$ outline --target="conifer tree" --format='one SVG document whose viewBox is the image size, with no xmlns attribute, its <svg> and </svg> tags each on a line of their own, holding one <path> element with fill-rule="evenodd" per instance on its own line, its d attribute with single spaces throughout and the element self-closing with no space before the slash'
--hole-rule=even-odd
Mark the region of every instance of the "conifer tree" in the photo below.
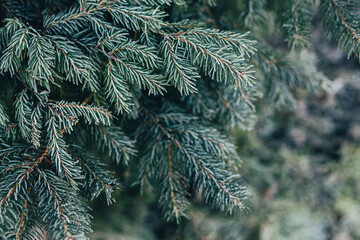
<svg viewBox="0 0 360 240">
<path fill-rule="evenodd" d="M 156 193 L 165 219 L 179 222 L 186 215 L 191 193 L 197 190 L 208 204 L 225 212 L 232 212 L 234 208 L 244 210 L 248 208 L 246 202 L 250 195 L 240 177 L 238 166 L 240 161 L 227 134 L 232 127 L 250 129 L 255 121 L 255 103 L 260 99 L 270 107 L 292 107 L 297 88 L 312 91 L 323 90 L 327 80 L 315 67 L 315 62 L 302 57 L 302 49 L 309 46 L 310 24 L 315 9 L 319 8 L 330 35 L 346 53 L 360 57 L 358 3 L 354 1 L 307 1 L 276 1 L 272 4 L 262 0 L 236 2 L 242 13 L 235 22 L 227 4 L 217 7 L 214 0 L 191 1 L 183 0 L 46 0 L 38 1 L 12 0 L 0 2 L 0 79 L 0 235 L 2 239 L 40 239 L 45 232 L 50 239 L 84 239 L 91 230 L 90 223 L 91 216 L 87 201 L 103 195 L 109 205 L 114 202 L 113 193 L 122 185 L 105 162 L 107 154 L 121 169 L 127 165 L 136 170 L 134 183 L 144 191 Z M 253 30 L 265 23 L 271 15 L 276 15 L 284 40 L 293 51 L 288 55 L 265 41 L 265 37 Z M 211 11 L 229 11 L 224 19 Z"/>
</svg>

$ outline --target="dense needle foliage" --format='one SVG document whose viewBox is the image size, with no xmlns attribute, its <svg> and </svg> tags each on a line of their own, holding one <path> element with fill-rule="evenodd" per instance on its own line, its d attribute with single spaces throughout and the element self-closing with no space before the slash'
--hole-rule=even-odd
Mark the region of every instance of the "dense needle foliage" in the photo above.
<svg viewBox="0 0 360 240">
<path fill-rule="evenodd" d="M 1 1 L 0 57 L 0 236 L 4 239 L 40 239 L 45 232 L 50 239 L 85 239 L 87 233 L 91 232 L 89 208 L 86 201 L 104 194 L 108 204 L 114 202 L 113 192 L 120 187 L 120 182 L 103 162 L 106 154 L 121 168 L 128 165 L 135 170 L 133 182 L 145 192 L 154 192 L 158 197 L 165 219 L 179 222 L 186 213 L 192 192 L 198 192 L 207 203 L 228 213 L 235 208 L 245 210 L 249 193 L 241 181 L 239 170 L 240 163 L 233 144 L 226 136 L 228 130 L 235 126 L 250 130 L 255 120 L 255 102 L 262 97 L 269 106 L 278 108 L 293 107 L 296 89 L 319 91 L 326 86 L 327 79 L 316 70 L 314 59 L 303 55 L 299 48 L 308 46 L 311 16 L 318 3 L 313 1 L 276 1 L 275 7 L 262 0 L 237 2 L 243 13 L 239 18 L 240 26 L 233 22 L 231 8 L 226 19 L 214 18 L 211 8 L 217 9 L 214 1 L 150 0 L 79 0 L 46 0 L 40 1 Z M 356 10 L 359 6 L 356 2 L 322 1 L 320 6 L 326 23 L 330 24 L 329 33 L 348 53 L 359 57 L 359 40 Z M 286 7 L 278 18 L 285 40 L 294 51 L 292 55 L 285 54 L 264 41 L 264 35 L 247 32 L 265 24 L 268 10 Z M 206 14 L 200 13 L 196 9 L 207 9 Z"/>
</svg>

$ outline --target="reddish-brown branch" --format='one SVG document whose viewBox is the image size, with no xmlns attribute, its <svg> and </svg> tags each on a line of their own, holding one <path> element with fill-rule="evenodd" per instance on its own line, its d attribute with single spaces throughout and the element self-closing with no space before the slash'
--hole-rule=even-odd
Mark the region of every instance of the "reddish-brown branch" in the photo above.
<svg viewBox="0 0 360 240">
<path fill-rule="evenodd" d="M 26 180 L 27 177 L 30 172 L 41 163 L 41 162 L 46 156 L 49 150 L 49 148 L 47 148 L 44 152 L 38 159 L 37 161 L 33 163 L 32 167 L 25 170 L 24 174 L 15 184 L 9 191 L 2 199 L 0 202 L 0 206 L 4 206 L 3 205 L 8 198 L 10 198 L 15 191 L 20 185 L 22 181 Z"/>
<path fill-rule="evenodd" d="M 349 25 L 349 24 L 345 19 L 338 8 L 336 4 L 333 0 L 331 0 L 331 4 L 334 9 L 336 12 L 336 13 L 340 19 L 341 21 L 347 29 L 349 33 L 353 36 L 354 40 L 357 40 L 360 44 L 360 38 L 353 28 Z"/>
<path fill-rule="evenodd" d="M 62 205 L 61 204 L 57 198 L 55 192 L 50 184 L 44 177 L 45 176 L 39 175 L 42 176 L 44 178 L 48 186 L 49 191 L 50 189 L 51 194 L 54 199 L 55 203 L 57 206 L 60 216 L 60 218 L 62 222 L 62 224 L 66 237 L 67 240 L 75 240 L 75 238 L 70 237 L 70 236 L 67 225 L 66 224 L 66 218 L 62 209 Z"/>
<path fill-rule="evenodd" d="M 94 108 L 89 106 L 83 105 L 66 104 L 57 104 L 53 105 L 54 110 L 55 109 L 61 107 L 77 108 L 81 108 L 90 110 L 95 112 L 99 112 L 106 115 L 106 116 L 111 117 L 111 114 L 109 112 L 99 109 Z"/>
<path fill-rule="evenodd" d="M 25 212 L 26 214 L 28 203 L 27 205 L 27 200 L 25 200 L 25 207 L 21 215 L 20 222 L 19 221 L 19 226 L 16 236 L 16 240 L 20 240 L 22 238 L 20 238 L 23 232 L 25 220 Z"/>
</svg>

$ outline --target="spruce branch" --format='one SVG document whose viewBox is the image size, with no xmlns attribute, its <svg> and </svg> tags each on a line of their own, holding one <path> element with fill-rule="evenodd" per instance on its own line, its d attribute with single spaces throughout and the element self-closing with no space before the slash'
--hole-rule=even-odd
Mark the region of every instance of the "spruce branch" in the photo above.
<svg viewBox="0 0 360 240">
<path fill-rule="evenodd" d="M 194 66 L 201 68 L 205 74 L 215 80 L 220 81 L 235 83 L 238 88 L 247 88 L 253 86 L 253 76 L 250 74 L 254 72 L 249 70 L 250 66 L 244 65 L 244 57 L 236 55 L 232 53 L 227 53 L 228 49 L 224 48 L 217 48 L 214 46 L 207 46 L 202 43 L 201 42 L 184 37 L 174 35 L 175 40 L 177 40 L 178 44 L 186 49 L 188 53 L 188 58 Z"/>
<path fill-rule="evenodd" d="M 78 147 L 74 147 L 75 151 L 68 150 L 71 155 L 75 159 L 80 163 L 82 168 L 85 173 L 85 176 L 83 182 L 82 188 L 84 189 L 84 194 L 82 194 L 92 200 L 97 197 L 104 191 L 107 201 L 108 205 L 112 204 L 115 200 L 113 194 L 114 190 L 119 184 L 115 177 L 113 177 L 111 172 L 105 169 L 105 164 L 101 163 L 98 158 L 97 160 L 91 153 L 87 152 L 79 152 L 82 150 Z"/>
<path fill-rule="evenodd" d="M 28 141 L 30 141 L 31 137 L 32 129 L 32 123 L 31 114 L 33 106 L 25 89 L 17 96 L 15 103 L 15 110 L 16 108 L 15 116 L 17 120 L 19 128 L 23 138 Z"/>
<path fill-rule="evenodd" d="M 292 91 L 295 89 L 307 89 L 309 92 L 318 93 L 328 89 L 329 81 L 325 75 L 316 69 L 316 57 L 305 50 L 298 53 L 293 53 L 293 55 L 287 55 L 280 53 L 269 52 L 268 46 L 263 45 L 256 58 L 254 58 L 255 64 L 265 76 L 260 76 L 260 81 L 264 81 L 262 85 L 263 89 L 264 98 L 273 103 L 276 108 L 293 108 L 295 99 Z"/>
<path fill-rule="evenodd" d="M 243 201 L 249 197 L 245 188 L 237 183 L 235 184 L 239 179 L 239 175 L 227 169 L 224 161 L 227 157 L 231 157 L 232 147 L 229 143 L 217 140 L 222 138 L 214 129 L 209 131 L 196 125 L 192 126 L 194 119 L 182 114 L 165 114 L 156 116 L 148 110 L 146 106 L 142 104 L 141 106 L 145 115 L 153 125 L 150 129 L 151 131 L 142 137 L 147 144 L 143 145 L 155 146 L 157 150 L 145 147 L 147 152 L 151 151 L 152 155 L 148 155 L 151 167 L 154 163 L 159 172 L 164 170 L 165 174 L 157 174 L 157 180 L 159 177 L 163 187 L 163 192 L 167 197 L 161 197 L 159 201 L 162 206 L 172 206 L 170 211 L 165 211 L 166 218 L 177 217 L 184 215 L 188 201 L 183 198 L 176 199 L 176 192 L 181 192 L 183 196 L 187 196 L 187 191 L 177 181 L 177 186 L 175 191 L 175 185 L 176 181 L 174 177 L 178 173 L 174 173 L 171 168 L 175 159 L 181 167 L 177 167 L 177 169 L 187 169 L 181 173 L 184 179 L 189 178 L 196 183 L 197 189 L 202 189 L 205 200 L 214 206 L 218 207 L 222 210 L 231 211 L 235 205 L 241 209 L 246 209 Z M 150 165 L 146 164 L 141 168 L 146 168 Z M 154 159 L 159 159 L 157 165 Z M 156 139 L 160 142 L 152 142 Z M 145 159 L 141 160 L 146 163 Z"/>
<path fill-rule="evenodd" d="M 308 1 L 283 0 L 271 5 L 262 0 L 239 1 L 235 4 L 224 3 L 216 9 L 213 0 L 190 1 L 174 0 L 81 0 L 77 1 L 11 1 L 0 5 L 1 17 L 6 19 L 0 29 L 0 97 L 0 188 L 0 200 L 6 197 L 0 211 L 0 239 L 38 239 L 46 237 L 52 239 L 85 239 L 90 230 L 90 218 L 86 201 L 103 195 L 109 204 L 114 202 L 119 182 L 102 160 L 114 160 L 120 173 L 126 168 L 126 182 L 135 175 L 142 191 L 155 192 L 165 219 L 180 222 L 186 215 L 194 190 L 198 191 L 197 197 L 217 208 L 230 212 L 235 208 L 246 210 L 245 202 L 249 195 L 238 172 L 239 159 L 234 146 L 225 135 L 234 127 L 250 130 L 255 122 L 255 106 L 292 107 L 299 92 L 319 92 L 325 89 L 327 78 L 317 70 L 315 57 L 307 51 L 312 14 L 318 5 Z M 329 22 L 329 31 L 346 51 L 357 54 L 357 2 L 322 1 L 320 6 L 324 20 Z M 278 18 L 287 43 L 293 48 L 303 47 L 286 55 L 281 44 L 266 44 L 279 26 L 272 26 L 272 17 Z M 231 6 L 224 16 L 216 15 Z M 286 5 L 285 11 L 279 12 L 280 5 Z M 117 114 L 114 118 L 109 109 Z M 262 98 L 260 105 L 255 102 Z M 218 29 L 207 28 L 212 25 Z M 185 17 L 192 20 L 180 20 Z"/>
<path fill-rule="evenodd" d="M 266 3 L 266 0 L 249 0 L 244 2 L 244 6 L 242 10 L 241 17 L 245 26 L 249 28 L 257 25 L 258 24 L 264 24 L 266 21 L 266 11 L 265 7 Z"/>
<path fill-rule="evenodd" d="M 55 164 L 56 169 L 59 176 L 64 177 L 73 185 L 77 184 L 74 179 L 79 177 L 80 172 L 75 161 L 71 157 L 67 150 L 68 146 L 65 141 L 63 137 L 63 133 L 60 129 L 58 121 L 54 115 L 52 115 L 47 123 L 48 141 L 49 154 L 51 157 L 51 159 Z"/>
<path fill-rule="evenodd" d="M 86 18 L 91 15 L 94 15 L 109 6 L 113 1 L 109 1 L 105 0 L 107 1 L 102 1 L 96 4 L 84 4 L 80 6 L 73 7 L 66 11 L 54 16 L 48 16 L 44 22 L 44 26 L 46 29 L 58 31 L 60 30 L 69 31 L 73 26 L 70 22 L 76 23 L 74 26 L 79 27 L 83 25 Z"/>
<path fill-rule="evenodd" d="M 23 211 L 22 211 L 20 219 L 18 223 L 17 222 L 16 231 L 16 240 L 20 240 L 25 227 L 24 224 L 25 226 L 25 217 L 27 216 L 28 208 L 27 209 L 28 202 L 26 199 L 24 205 L 25 207 Z"/>
<path fill-rule="evenodd" d="M 9 238 L 18 239 L 23 239 L 23 233 L 26 229 L 28 217 L 28 213 L 31 209 L 33 202 L 31 198 L 31 192 L 33 188 L 32 184 L 34 179 L 33 176 L 39 165 L 43 160 L 47 154 L 47 149 L 41 156 L 37 158 L 33 155 L 27 155 L 27 157 L 32 157 L 32 161 L 20 157 L 15 154 L 11 154 L 11 158 L 3 157 L 0 166 L 1 181 L 0 194 L 1 198 L 0 205 L 0 225 L 7 231 L 6 234 Z"/>
<path fill-rule="evenodd" d="M 126 42 L 127 40 L 126 36 L 128 35 L 127 31 L 123 29 L 119 28 L 116 28 L 116 26 L 107 26 L 108 23 L 95 18 L 90 18 L 95 21 L 96 25 L 94 26 L 93 27 L 96 34 L 99 35 L 99 39 L 97 44 L 96 44 L 95 48 L 98 48 L 104 45 L 105 46 L 110 49 L 115 49 L 119 42 Z M 102 31 L 104 30 L 105 27 L 106 31 Z"/>
<path fill-rule="evenodd" d="M 55 52 L 54 48 L 49 40 L 41 36 L 37 33 L 31 35 L 29 40 L 29 44 L 28 49 L 29 47 L 28 55 L 29 59 L 28 66 L 29 66 L 25 71 L 29 72 L 33 78 L 40 80 L 40 84 L 50 90 L 50 82 L 54 83 L 54 76 L 56 76 L 54 69 Z"/>
<path fill-rule="evenodd" d="M 216 29 L 206 29 L 199 27 L 186 31 L 177 33 L 176 35 L 192 36 L 200 42 L 204 42 L 208 44 L 214 44 L 219 47 L 226 48 L 230 46 L 232 47 L 234 51 L 239 53 L 239 55 L 244 56 L 250 57 L 250 55 L 255 53 L 256 49 L 254 48 L 255 40 L 250 40 L 245 37 L 249 37 L 249 32 L 245 33 L 236 33 L 227 31 L 223 31 Z"/>
<path fill-rule="evenodd" d="M 9 43 L 6 48 L 3 52 L 1 57 L 0 60 L 0 73 L 8 72 L 12 75 L 14 75 L 19 69 L 24 56 L 24 54 L 28 48 L 29 44 L 29 29 L 27 28 L 21 28 L 17 30 L 13 33 L 13 34 L 9 41 Z"/>
<path fill-rule="evenodd" d="M 118 68 L 118 64 L 114 64 L 110 58 L 105 71 L 105 80 L 106 96 L 110 102 L 114 104 L 117 112 L 121 113 L 124 111 L 129 112 L 131 104 L 129 101 L 132 96 L 130 92 L 129 93 L 129 88 L 128 84 L 120 73 L 120 69 Z"/>
<path fill-rule="evenodd" d="M 188 63 L 187 59 L 184 59 L 180 56 L 183 56 L 186 50 L 178 46 L 175 53 L 174 45 L 166 36 L 160 45 L 160 51 L 162 54 L 164 61 L 166 76 L 169 82 L 179 90 L 181 94 L 186 94 L 197 92 L 196 83 L 196 79 L 201 78 L 197 71 L 197 69 L 193 67 Z"/>
<path fill-rule="evenodd" d="M 41 132 L 42 126 L 42 122 L 41 117 L 42 119 L 42 114 L 40 106 L 40 104 L 38 104 L 33 110 L 31 116 L 32 129 L 31 136 L 31 140 L 32 144 L 36 147 L 39 147 L 40 145 Z"/>
<path fill-rule="evenodd" d="M 128 59 L 131 61 L 136 62 L 140 64 L 144 67 L 150 69 L 158 69 L 160 64 L 161 59 L 158 57 L 157 52 L 155 48 L 140 44 L 138 42 L 132 41 L 128 41 L 123 44 L 122 44 L 117 47 L 111 48 L 110 55 L 112 55 L 123 58 L 124 59 Z"/>
<path fill-rule="evenodd" d="M 135 141 L 131 140 L 128 136 L 125 135 L 120 127 L 114 127 L 116 126 L 109 127 L 95 126 L 93 132 L 96 142 L 100 142 L 103 144 L 98 145 L 100 150 L 104 152 L 108 152 L 108 155 L 111 156 L 114 161 L 118 164 L 121 162 L 123 162 L 127 165 L 132 157 L 136 155 L 136 151 L 133 146 L 135 145 Z"/>
<path fill-rule="evenodd" d="M 171 220 L 173 217 L 179 224 L 182 217 L 186 217 L 185 212 L 189 205 L 189 201 L 186 198 L 188 194 L 185 192 L 184 194 L 184 189 L 183 185 L 186 184 L 186 181 L 176 169 L 181 166 L 174 166 L 173 159 L 172 149 L 172 145 L 173 144 L 169 143 L 168 148 L 168 157 L 167 155 L 168 163 L 167 173 L 166 171 L 164 178 L 161 183 L 162 190 L 161 192 L 161 196 L 159 199 L 160 206 L 162 207 L 164 216 L 167 220 Z M 171 209 L 171 211 L 168 210 Z"/>
<path fill-rule="evenodd" d="M 14 193 L 17 199 L 17 197 L 19 193 L 19 188 L 21 188 L 23 183 L 26 181 L 29 176 L 29 175 L 33 169 L 31 166 L 27 165 L 22 165 L 20 166 L 26 169 L 20 169 L 20 167 L 16 168 L 16 172 L 12 174 L 8 175 L 4 178 L 2 183 L 6 189 L 2 189 L 2 193 L 6 193 L 1 195 L 0 205 L 1 207 L 5 207 L 9 205 L 10 198 L 11 198 Z M 22 174 L 18 174 L 18 171 L 22 172 L 20 173 Z M 9 169 L 12 170 L 14 169 Z M 7 182 L 10 181 L 12 182 Z"/>
<path fill-rule="evenodd" d="M 168 5 L 170 6 L 172 2 L 173 2 L 179 5 L 183 5 L 179 3 L 181 0 L 174 0 L 176 1 L 172 0 L 135 0 L 138 4 L 143 5 L 155 6 L 164 5 Z"/>
<path fill-rule="evenodd" d="M 85 122 L 90 123 L 94 122 L 97 126 L 98 124 L 107 125 L 111 125 L 111 121 L 112 117 L 111 113 L 104 109 L 103 108 L 90 105 L 81 104 L 76 102 L 72 102 L 60 101 L 53 103 L 49 103 L 49 106 L 57 113 L 61 114 L 62 116 L 66 116 L 70 118 L 77 118 L 82 117 L 87 121 Z"/>
<path fill-rule="evenodd" d="M 332 40 L 338 44 L 345 53 L 346 51 L 349 58 L 353 53 L 357 58 L 360 58 L 360 28 L 358 24 L 357 24 L 360 20 L 358 12 L 359 6 L 355 1 L 347 1 L 349 2 L 330 0 L 332 1 L 321 1 L 321 6 L 324 24 L 327 26 L 327 33 L 331 36 Z"/>
<path fill-rule="evenodd" d="M 0 147 L 0 159 L 2 159 L 10 156 L 11 155 L 18 156 L 23 154 L 27 152 L 27 151 L 31 149 L 31 146 L 30 146 L 26 144 L 18 144 L 14 145 L 2 144 Z"/>
<path fill-rule="evenodd" d="M 122 74 L 125 79 L 129 82 L 137 85 L 141 89 L 147 89 L 150 94 L 162 94 L 166 91 L 164 87 L 165 84 L 162 76 L 157 74 L 153 74 L 152 70 L 141 68 L 131 62 L 126 62 L 120 58 L 118 58 L 113 55 L 108 55 L 115 63 L 120 74 Z"/>
<path fill-rule="evenodd" d="M 88 208 L 73 188 L 64 180 L 55 175 L 52 171 L 46 170 L 38 170 L 38 178 L 34 188 L 38 197 L 39 215 L 54 239 L 65 239 L 69 240 L 73 239 L 84 238 L 86 233 L 90 232 Z"/>
<path fill-rule="evenodd" d="M 110 13 L 115 23 L 120 25 L 125 26 L 132 30 L 142 30 L 146 35 L 148 31 L 158 31 L 164 23 L 163 23 L 162 19 L 167 15 L 158 8 L 153 8 L 145 6 L 130 6 L 118 4 L 114 4 L 114 5 L 106 9 L 110 12 Z"/>
<path fill-rule="evenodd" d="M 285 40 L 292 49 L 297 46 L 302 47 L 306 47 L 309 43 L 309 38 L 312 30 L 311 27 L 311 22 L 313 13 L 312 8 L 312 2 L 307 0 L 303 1 L 304 0 L 288 0 L 281 11 L 282 13 L 280 19 L 280 24 L 282 25 L 282 29 L 285 34 Z"/>
<path fill-rule="evenodd" d="M 47 35 L 46 37 L 49 39 L 55 48 L 56 52 L 56 56 L 55 61 L 59 74 L 63 75 L 66 73 L 65 79 L 72 82 L 77 85 L 84 82 L 84 86 L 94 92 L 99 90 L 99 85 L 96 74 L 97 74 L 98 68 L 92 60 L 88 56 L 84 55 L 80 49 L 71 41 L 64 37 L 60 36 Z"/>
<path fill-rule="evenodd" d="M 0 98 L 0 126 L 3 127 L 7 127 L 8 123 L 9 123 L 9 117 L 6 110 L 6 107 L 3 101 Z"/>
</svg>

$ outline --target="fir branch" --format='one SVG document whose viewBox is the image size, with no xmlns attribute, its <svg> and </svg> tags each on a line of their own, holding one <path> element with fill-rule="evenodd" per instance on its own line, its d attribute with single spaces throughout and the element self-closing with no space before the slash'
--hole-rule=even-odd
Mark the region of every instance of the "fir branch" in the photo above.
<svg viewBox="0 0 360 240">
<path fill-rule="evenodd" d="M 148 90 L 150 94 L 163 94 L 165 91 L 163 79 L 162 75 L 155 74 L 150 70 L 144 69 L 139 67 L 133 63 L 129 63 L 119 58 L 117 58 L 112 55 L 108 56 L 115 61 L 118 71 L 123 75 L 126 80 L 137 85 L 141 89 L 143 88 Z"/>
<path fill-rule="evenodd" d="M 249 28 L 257 25 L 258 24 L 264 24 L 266 20 L 266 13 L 265 9 L 266 1 L 264 0 L 249 0 L 244 2 L 244 9 L 242 9 L 241 16 L 242 21 L 245 26 Z"/>
<path fill-rule="evenodd" d="M 168 146 L 168 174 L 165 178 L 162 183 L 162 193 L 159 201 L 163 208 L 164 215 L 167 220 L 171 220 L 174 216 L 178 224 L 180 222 L 181 218 L 186 216 L 185 211 L 189 204 L 188 200 L 186 198 L 187 194 L 184 195 L 184 190 L 182 189 L 182 185 L 180 181 L 180 177 L 178 172 L 174 169 L 173 164 L 171 148 L 172 144 L 170 143 Z M 169 213 L 168 209 L 172 209 Z M 183 184 L 186 182 L 183 180 Z"/>
<path fill-rule="evenodd" d="M 17 120 L 19 128 L 23 138 L 28 141 L 31 139 L 32 127 L 31 111 L 33 107 L 32 103 L 25 89 L 17 96 L 15 103 L 15 110 L 16 108 L 15 116 Z"/>
<path fill-rule="evenodd" d="M 65 116 L 72 118 L 84 117 L 83 118 L 89 123 L 90 123 L 94 122 L 96 125 L 101 124 L 106 125 L 110 125 L 112 117 L 111 113 L 104 109 L 100 107 L 90 106 L 92 105 L 86 105 L 75 102 L 74 102 L 58 101 L 60 102 L 53 103 L 49 103 L 49 105 L 53 110 L 58 112 Z"/>
<path fill-rule="evenodd" d="M 19 69 L 22 61 L 24 57 L 24 54 L 28 48 L 29 44 L 29 29 L 27 28 L 21 28 L 14 32 L 14 33 L 10 39 L 9 42 L 0 59 L 0 71 L 1 73 L 8 72 L 12 75 L 14 75 Z"/>
<path fill-rule="evenodd" d="M 197 72 L 197 69 L 193 67 L 188 63 L 186 59 L 182 59 L 180 56 L 185 54 L 185 50 L 179 47 L 175 51 L 172 43 L 165 37 L 163 41 L 160 45 L 160 51 L 163 56 L 166 75 L 169 82 L 179 90 L 181 94 L 186 94 L 197 92 L 196 84 L 195 83 L 197 78 L 201 78 Z"/>
<path fill-rule="evenodd" d="M 39 177 L 35 185 L 35 190 L 39 199 L 38 204 L 40 216 L 55 239 L 65 239 L 69 240 L 79 238 L 85 238 L 85 234 L 90 231 L 88 210 L 83 201 L 79 197 L 76 191 L 65 181 L 57 176 L 52 172 L 48 170 L 38 170 Z M 51 204 L 46 204 L 47 202 Z"/>
<path fill-rule="evenodd" d="M 224 49 L 219 49 L 215 50 L 214 46 L 208 48 L 199 42 L 178 36 L 175 35 L 174 38 L 182 45 L 186 48 L 189 54 L 188 57 L 192 64 L 199 67 L 203 69 L 204 73 L 208 76 L 218 81 L 221 81 L 235 83 L 238 88 L 247 88 L 253 86 L 253 76 L 251 75 L 252 71 L 249 71 L 250 66 L 247 66 L 243 64 L 244 59 L 240 56 L 233 54 L 224 53 Z"/>
<path fill-rule="evenodd" d="M 94 48 L 98 48 L 104 45 L 105 46 L 109 49 L 115 49 L 111 51 L 115 51 L 116 47 L 117 46 L 119 42 L 126 42 L 127 40 L 126 36 L 129 34 L 125 31 L 126 30 L 119 28 L 114 27 L 116 26 L 108 26 L 104 25 L 107 23 L 100 23 L 101 26 L 104 26 L 109 29 L 106 31 L 98 31 L 103 27 L 97 27 L 99 24 L 99 20 L 95 18 L 91 18 L 96 20 L 96 26 L 93 27 L 95 31 L 99 36 L 99 39 L 97 44 Z"/>
<path fill-rule="evenodd" d="M 4 127 L 8 127 L 7 126 L 9 122 L 9 116 L 8 116 L 4 102 L 0 99 L 0 126 Z"/>
<path fill-rule="evenodd" d="M 120 71 L 117 64 L 113 64 L 112 60 L 109 59 L 106 69 L 105 76 L 105 80 L 106 96 L 109 100 L 110 102 L 114 104 L 116 109 L 118 113 L 122 113 L 124 111 L 129 112 L 130 110 L 130 105 L 129 101 L 132 96 L 130 92 L 129 91 L 129 87 L 123 76 L 120 73 Z"/>
<path fill-rule="evenodd" d="M 208 44 L 214 44 L 219 47 L 226 48 L 232 46 L 234 50 L 240 54 L 240 55 L 244 55 L 248 57 L 256 51 L 254 47 L 255 42 L 254 40 L 250 40 L 246 38 L 249 34 L 249 32 L 245 33 L 235 33 L 227 31 L 221 31 L 217 29 L 206 29 L 198 27 L 192 29 L 188 31 L 181 32 L 174 34 L 177 35 L 192 36 L 200 42 L 204 42 Z"/>
<path fill-rule="evenodd" d="M 181 131 L 179 135 L 175 129 L 178 127 L 172 123 L 179 121 L 183 124 L 190 124 L 189 119 L 180 114 L 174 119 L 160 118 L 155 117 L 143 104 L 141 106 L 146 116 L 151 120 L 154 126 L 152 135 L 161 132 L 178 151 L 173 155 L 178 157 L 180 154 L 186 161 L 182 162 L 185 166 L 187 177 L 191 177 L 196 183 L 198 189 L 203 189 L 205 200 L 210 202 L 214 206 L 216 206 L 223 210 L 230 211 L 235 205 L 241 209 L 246 209 L 243 201 L 248 198 L 248 194 L 245 188 L 238 184 L 234 183 L 238 181 L 238 175 L 228 170 L 222 160 L 229 155 L 223 144 L 214 144 L 216 138 L 209 136 L 214 136 L 215 132 L 209 133 L 198 127 L 194 127 L 192 131 L 198 131 L 198 135 L 191 132 Z M 168 190 L 170 195 L 170 201 L 172 201 L 171 186 L 174 182 L 169 178 Z M 172 213 L 166 213 L 166 217 L 179 214 L 182 215 L 186 213 L 178 213 L 173 208 Z M 169 154 L 169 145 L 164 142 L 158 146 L 167 148 Z M 166 204 L 166 198 L 159 198 L 164 201 L 160 204 Z M 184 201 L 182 210 L 185 210 L 186 201 Z M 154 143 L 147 143 L 149 145 L 153 147 Z M 160 160 L 163 151 L 160 150 Z M 155 139 L 153 138 L 145 137 L 145 139 Z M 215 187 L 218 191 L 213 191 Z M 162 169 L 160 166 L 156 169 Z M 226 146 L 231 149 L 231 146 Z M 202 137 L 205 135 L 209 137 Z M 167 158 L 169 162 L 169 155 Z M 151 157 L 154 158 L 153 154 Z"/>
<path fill-rule="evenodd" d="M 111 156 L 114 161 L 118 164 L 123 161 L 126 165 L 129 164 L 130 158 L 136 154 L 136 150 L 132 147 L 135 145 L 135 141 L 129 139 L 123 132 L 121 128 L 113 126 L 111 127 L 106 127 L 96 126 L 94 132 L 96 142 L 100 142 L 103 144 L 96 144 L 104 152 L 108 152 L 108 155 Z"/>
<path fill-rule="evenodd" d="M 91 154 L 90 153 L 78 152 L 82 150 L 79 148 L 75 148 L 76 154 L 72 151 L 68 150 L 71 155 L 80 163 L 85 174 L 83 185 L 84 191 L 85 189 L 84 195 L 88 197 L 92 200 L 97 197 L 104 191 L 107 201 L 108 205 L 112 204 L 115 200 L 113 195 L 114 189 L 119 185 L 116 179 L 112 175 L 112 173 L 104 169 L 105 164 L 103 164 Z"/>
<path fill-rule="evenodd" d="M 56 76 L 54 72 L 54 67 L 55 53 L 54 48 L 49 40 L 44 38 L 37 33 L 35 33 L 30 37 L 29 42 L 29 49 L 28 54 L 29 60 L 28 65 L 29 67 L 25 70 L 31 74 L 31 76 L 38 80 L 41 86 L 45 86 L 48 90 L 50 88 L 49 84 L 54 82 L 54 76 Z"/>
<path fill-rule="evenodd" d="M 305 0 L 306 1 L 292 0 L 288 0 L 285 6 L 281 10 L 282 12 L 280 20 L 281 26 L 282 24 L 282 29 L 285 34 L 285 40 L 292 49 L 297 46 L 302 47 L 306 47 L 309 43 L 309 38 L 312 30 L 311 25 L 312 16 L 313 14 L 311 1 Z"/>
<path fill-rule="evenodd" d="M 130 30 L 140 30 L 147 34 L 147 31 L 152 31 L 157 32 L 164 24 L 162 20 L 166 15 L 165 13 L 161 11 L 157 8 L 154 9 L 150 7 L 142 6 L 128 6 L 119 4 L 115 4 L 107 8 L 113 18 L 114 22 L 123 26 L 127 26 Z"/>
<path fill-rule="evenodd" d="M 124 59 L 129 59 L 130 61 L 137 62 L 143 66 L 144 67 L 150 69 L 158 69 L 160 64 L 161 59 L 157 56 L 157 52 L 155 48 L 144 45 L 142 45 L 134 41 L 128 41 L 124 44 L 122 44 L 116 48 L 112 48 L 111 52 L 108 54 L 123 58 Z"/>
<path fill-rule="evenodd" d="M 31 140 L 32 144 L 36 147 L 38 147 L 40 146 L 40 142 L 42 125 L 42 120 L 41 122 L 42 115 L 40 107 L 40 104 L 38 104 L 35 109 L 33 109 L 31 116 L 32 129 L 31 136 Z"/>
<path fill-rule="evenodd" d="M 80 172 L 76 165 L 75 161 L 71 157 L 67 151 L 68 147 L 62 135 L 63 132 L 59 129 L 59 124 L 53 114 L 47 122 L 48 142 L 49 154 L 52 160 L 55 164 L 56 169 L 59 176 L 64 177 L 73 185 L 77 184 L 73 179 L 79 177 Z"/>
<path fill-rule="evenodd" d="M 327 33 L 331 36 L 332 40 L 338 43 L 343 51 L 347 52 L 348 58 L 353 54 L 360 59 L 360 28 L 356 23 L 360 21 L 359 13 L 357 13 L 358 7 L 355 2 L 349 1 L 350 2 L 336 1 L 333 0 L 329 1 L 321 1 L 321 7 L 323 16 L 323 20 L 327 28 Z"/>
<path fill-rule="evenodd" d="M 94 92 L 99 89 L 99 84 L 96 76 L 98 68 L 90 58 L 83 54 L 81 50 L 75 46 L 75 44 L 64 37 L 58 36 L 46 36 L 51 42 L 55 48 L 56 52 L 56 56 L 55 61 L 58 71 L 62 74 L 66 73 L 65 79 L 72 82 L 77 85 L 84 82 L 84 85 L 89 89 Z"/>
<path fill-rule="evenodd" d="M 93 15 L 102 10 L 108 7 L 112 2 L 113 1 L 101 1 L 101 2 L 97 4 L 92 4 L 90 5 L 91 7 L 87 9 L 83 8 L 85 7 L 78 8 L 80 7 L 75 7 L 71 8 L 68 10 L 57 15 L 49 17 L 46 18 L 44 22 L 44 27 L 47 29 L 52 29 L 56 30 L 69 28 L 67 30 L 68 32 L 70 26 L 70 29 L 72 25 L 68 23 L 71 22 L 77 22 L 80 26 L 87 16 Z"/>
</svg>

